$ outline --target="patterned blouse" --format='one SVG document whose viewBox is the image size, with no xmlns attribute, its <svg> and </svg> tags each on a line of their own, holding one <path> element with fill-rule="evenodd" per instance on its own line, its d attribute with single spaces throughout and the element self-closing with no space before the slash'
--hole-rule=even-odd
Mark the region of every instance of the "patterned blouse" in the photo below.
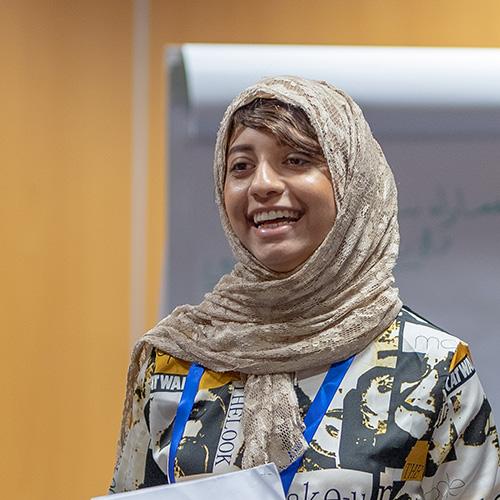
<svg viewBox="0 0 500 500">
<path fill-rule="evenodd" d="M 500 500 L 499 441 L 491 410 L 473 365 L 467 345 L 404 307 L 393 324 L 363 351 L 354 358 L 304 456 L 287 496 L 287 500 L 345 500 L 437 499 Z M 184 386 L 190 364 L 161 352 L 154 352 L 144 374 L 144 386 L 135 395 L 132 424 L 124 450 L 115 470 L 111 493 L 165 484 L 173 420 Z M 205 370 L 175 460 L 175 478 L 214 473 L 223 473 L 240 469 L 244 444 L 240 424 L 244 401 L 243 385 L 237 373 L 220 373 Z M 295 387 L 302 415 L 306 413 L 325 376 L 325 369 L 296 373 Z"/>
</svg>

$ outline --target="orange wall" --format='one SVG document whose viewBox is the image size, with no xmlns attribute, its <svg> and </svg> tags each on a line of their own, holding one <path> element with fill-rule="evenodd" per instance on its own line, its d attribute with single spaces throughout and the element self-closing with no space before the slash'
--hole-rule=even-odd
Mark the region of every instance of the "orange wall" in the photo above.
<svg viewBox="0 0 500 500">
<path fill-rule="evenodd" d="M 2 1 L 0 20 L 0 160 L 1 268 L 2 392 L 0 474 L 2 478 L 0 497 L 12 499 L 87 499 L 93 494 L 105 492 L 111 476 L 128 351 L 130 200 L 130 146 L 131 2 L 121 0 L 49 1 Z"/>
<path fill-rule="evenodd" d="M 119 423 L 129 345 L 131 144 L 132 0 L 2 0 L 0 18 L 0 169 L 1 256 L 0 260 L 3 354 L 1 379 L 2 409 L 0 413 L 2 498 L 62 500 L 81 499 L 104 493 L 110 478 Z M 167 43 L 212 42 L 472 46 L 500 46 L 500 3 L 496 1 L 430 0 L 320 0 L 313 2 L 286 0 L 242 2 L 228 1 L 151 0 L 150 45 L 150 99 L 147 324 L 156 321 L 164 231 L 164 89 L 163 50 Z"/>
</svg>

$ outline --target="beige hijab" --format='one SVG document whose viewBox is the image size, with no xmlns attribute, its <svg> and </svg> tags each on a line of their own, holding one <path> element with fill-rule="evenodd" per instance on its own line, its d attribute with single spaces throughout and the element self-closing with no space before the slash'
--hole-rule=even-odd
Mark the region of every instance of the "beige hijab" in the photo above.
<svg viewBox="0 0 500 500">
<path fill-rule="evenodd" d="M 129 372 L 120 448 L 124 445 L 130 423 L 133 397 L 141 367 L 154 347 L 179 358 L 200 364 L 214 371 L 238 371 L 246 375 L 243 426 L 244 443 L 243 468 L 273 461 L 282 470 L 304 452 L 306 445 L 302 435 L 303 425 L 292 381 L 293 372 L 316 366 L 327 366 L 361 351 L 393 322 L 401 307 L 392 272 L 397 257 L 399 241 L 396 186 L 389 166 L 358 106 L 346 93 L 323 81 L 313 81 L 296 77 L 276 77 L 263 80 L 245 90 L 232 101 L 223 117 L 217 137 L 214 166 L 216 198 L 224 231 L 238 262 L 230 274 L 225 275 L 198 306 L 185 305 L 177 308 L 138 341 L 133 351 Z M 258 97 L 275 98 L 303 109 L 315 130 L 331 173 L 337 205 L 337 218 L 333 228 L 319 247 L 300 268 L 291 273 L 281 274 L 267 269 L 243 247 L 230 226 L 223 200 L 229 123 L 235 110 Z"/>
</svg>

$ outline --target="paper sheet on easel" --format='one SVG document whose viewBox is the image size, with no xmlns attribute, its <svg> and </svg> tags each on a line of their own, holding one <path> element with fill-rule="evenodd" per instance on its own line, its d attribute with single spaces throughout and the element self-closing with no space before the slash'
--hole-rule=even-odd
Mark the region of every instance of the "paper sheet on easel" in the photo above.
<svg viewBox="0 0 500 500">
<path fill-rule="evenodd" d="M 254 500 L 258 498 L 262 500 L 285 500 L 282 484 L 275 464 L 266 464 L 261 466 L 241 471 L 207 477 L 201 479 L 143 489 L 132 492 L 96 497 L 91 500 L 102 500 L 106 499 L 121 500 L 195 500 L 216 498 L 220 500 L 232 500 L 236 498 L 240 500 Z"/>
</svg>

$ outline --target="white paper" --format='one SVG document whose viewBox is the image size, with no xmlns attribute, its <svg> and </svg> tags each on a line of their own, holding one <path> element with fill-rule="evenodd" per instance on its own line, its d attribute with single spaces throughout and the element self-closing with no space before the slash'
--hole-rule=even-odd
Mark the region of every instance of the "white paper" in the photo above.
<svg viewBox="0 0 500 500">
<path fill-rule="evenodd" d="M 168 485 L 142 489 L 136 491 L 106 496 L 95 497 L 91 500 L 111 499 L 116 500 L 124 499 L 143 500 L 198 500 L 205 499 L 232 500 L 236 499 L 241 500 L 285 500 L 284 492 L 279 474 L 275 464 L 266 464 L 255 468 L 219 475 L 214 475 L 200 479 L 187 481 Z"/>
</svg>

